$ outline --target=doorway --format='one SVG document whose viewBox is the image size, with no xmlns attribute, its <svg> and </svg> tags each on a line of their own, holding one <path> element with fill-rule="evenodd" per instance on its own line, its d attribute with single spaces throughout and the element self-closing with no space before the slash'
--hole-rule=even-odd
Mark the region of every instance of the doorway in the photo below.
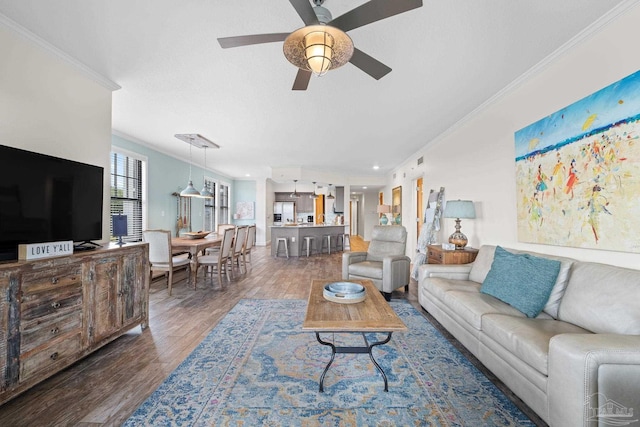
<svg viewBox="0 0 640 427">
<path fill-rule="evenodd" d="M 324 200 L 325 196 L 323 194 L 319 194 L 315 201 L 315 223 L 317 224 L 321 224 L 325 223 L 325 215 L 324 204 L 325 206 Z"/>
<path fill-rule="evenodd" d="M 416 217 L 417 219 L 416 223 L 417 227 L 416 230 L 417 234 L 416 235 L 416 239 L 418 239 L 420 235 L 422 228 L 424 220 L 423 213 L 424 209 L 423 204 L 423 178 L 421 177 L 416 180 Z"/>
<path fill-rule="evenodd" d="M 352 199 L 349 204 L 350 208 L 350 235 L 358 235 L 358 200 L 354 200 Z"/>
</svg>

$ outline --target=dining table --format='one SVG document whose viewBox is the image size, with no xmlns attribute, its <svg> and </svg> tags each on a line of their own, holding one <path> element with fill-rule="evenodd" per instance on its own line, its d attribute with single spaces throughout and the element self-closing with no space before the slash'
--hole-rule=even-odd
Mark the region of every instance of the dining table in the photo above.
<svg viewBox="0 0 640 427">
<path fill-rule="evenodd" d="M 217 247 L 221 246 L 222 236 L 215 233 L 211 233 L 204 237 L 200 238 L 180 237 L 172 237 L 171 242 L 172 251 L 174 254 L 187 252 L 190 254 L 191 264 L 191 279 L 195 289 L 197 275 L 198 263 L 198 256 L 204 253 L 207 248 Z"/>
</svg>

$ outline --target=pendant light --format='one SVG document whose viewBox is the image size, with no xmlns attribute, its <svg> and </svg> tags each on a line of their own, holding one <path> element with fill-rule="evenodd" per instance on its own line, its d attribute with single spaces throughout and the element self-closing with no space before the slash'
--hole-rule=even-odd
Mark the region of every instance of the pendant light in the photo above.
<svg viewBox="0 0 640 427">
<path fill-rule="evenodd" d="M 189 143 L 189 179 L 187 187 L 181 191 L 180 196 L 185 197 L 195 197 L 200 196 L 200 194 L 193 185 L 192 178 L 192 160 L 191 156 L 192 152 L 192 145 L 193 144 Z"/>
<path fill-rule="evenodd" d="M 329 193 L 327 197 L 327 199 L 335 199 L 335 195 L 334 197 L 331 193 L 331 188 L 332 184 L 329 184 Z"/>
<path fill-rule="evenodd" d="M 203 188 L 200 192 L 200 197 L 205 198 L 214 198 L 214 196 L 211 192 L 208 187 L 208 184 L 205 177 L 203 177 L 204 185 L 203 183 Z M 205 175 L 206 173 L 207 167 L 206 156 L 207 146 L 203 146 L 204 152 L 204 165 Z"/>
<path fill-rule="evenodd" d="M 296 198 L 296 199 L 300 197 L 298 193 L 297 192 L 297 180 L 293 180 L 294 182 L 294 192 L 289 195 L 290 198 Z"/>
<path fill-rule="evenodd" d="M 318 194 L 315 192 L 316 186 L 316 182 L 312 182 L 314 187 L 313 188 L 313 193 L 308 196 L 312 199 L 316 199 L 318 198 Z"/>
</svg>

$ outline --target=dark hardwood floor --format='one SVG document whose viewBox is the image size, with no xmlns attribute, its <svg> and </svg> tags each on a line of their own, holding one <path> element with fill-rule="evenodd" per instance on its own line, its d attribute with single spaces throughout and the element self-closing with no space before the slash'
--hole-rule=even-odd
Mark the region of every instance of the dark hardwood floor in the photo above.
<svg viewBox="0 0 640 427">
<path fill-rule="evenodd" d="M 146 399 L 240 299 L 247 298 L 270 299 L 307 299 L 310 280 L 318 278 L 341 280 L 341 253 L 317 255 L 307 258 L 272 258 L 267 247 L 255 247 L 247 273 L 241 275 L 236 269 L 234 278 L 228 283 L 224 278 L 222 285 L 199 273 L 196 290 L 187 286 L 184 274 L 176 274 L 172 297 L 167 296 L 166 281 L 161 278 L 152 282 L 150 292 L 150 325 L 144 332 L 138 327 L 70 367 L 1 406 L 0 411 L 0 426 L 118 426 Z M 408 295 L 401 290 L 394 293 L 392 298 L 405 298 L 422 312 L 417 299 L 417 284 L 412 281 Z M 367 243 L 354 237 L 351 250 L 363 250 Z"/>
</svg>

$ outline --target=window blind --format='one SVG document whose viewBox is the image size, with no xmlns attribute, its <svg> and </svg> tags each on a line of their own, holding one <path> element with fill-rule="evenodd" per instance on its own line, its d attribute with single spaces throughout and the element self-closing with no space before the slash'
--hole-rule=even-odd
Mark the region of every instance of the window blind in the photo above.
<svg viewBox="0 0 640 427">
<path fill-rule="evenodd" d="M 111 215 L 127 215 L 127 229 L 128 235 L 122 240 L 132 242 L 142 241 L 142 161 L 116 152 L 111 152 L 111 200 L 110 207 Z M 110 234 L 112 242 L 118 239 L 113 236 L 113 225 L 110 220 Z"/>
</svg>

